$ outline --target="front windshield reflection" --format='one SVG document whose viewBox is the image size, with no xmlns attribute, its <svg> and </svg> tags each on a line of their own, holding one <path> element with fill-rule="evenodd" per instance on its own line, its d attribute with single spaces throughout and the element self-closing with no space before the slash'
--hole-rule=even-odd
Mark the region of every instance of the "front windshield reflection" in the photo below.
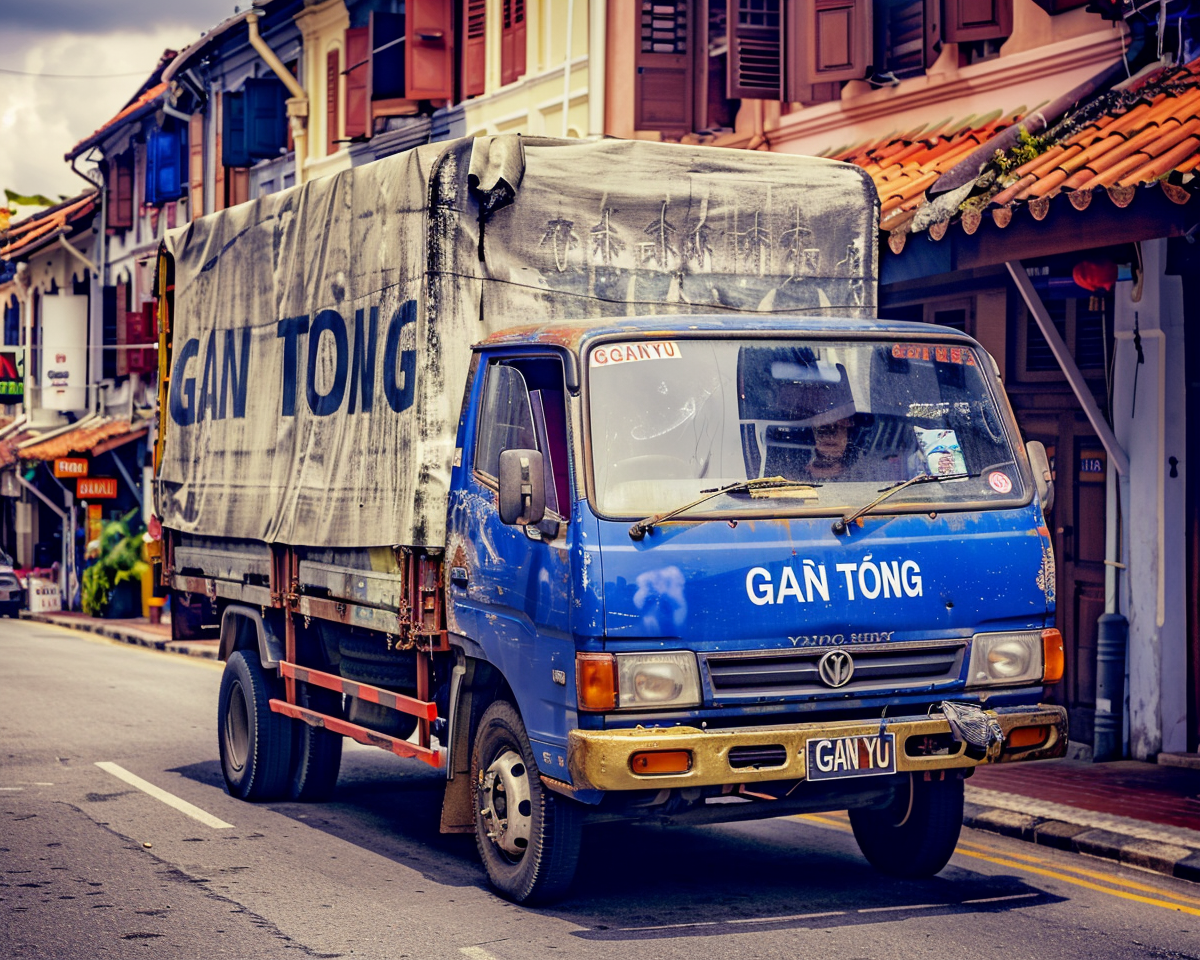
<svg viewBox="0 0 1200 960">
<path fill-rule="evenodd" d="M 888 502 L 888 509 L 915 504 L 1024 500 L 1023 478 L 980 366 L 987 359 L 959 343 L 685 339 L 672 341 L 632 341 L 595 347 L 589 354 L 589 398 L 596 503 L 603 516 L 643 516 L 676 508 L 710 489 L 749 479 L 777 476 L 807 484 L 799 488 L 760 490 L 718 497 L 696 508 L 697 513 L 764 509 L 763 499 L 777 500 L 773 507 L 826 513 L 869 501 L 882 487 L 918 476 L 969 474 L 969 478 L 910 487 Z"/>
</svg>

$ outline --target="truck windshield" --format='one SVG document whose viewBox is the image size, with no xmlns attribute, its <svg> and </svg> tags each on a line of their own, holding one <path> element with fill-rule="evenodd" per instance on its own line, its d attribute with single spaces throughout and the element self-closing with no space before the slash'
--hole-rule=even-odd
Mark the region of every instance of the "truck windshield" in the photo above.
<svg viewBox="0 0 1200 960">
<path fill-rule="evenodd" d="M 955 475 L 943 483 L 912 483 L 875 512 L 970 504 L 1009 505 L 1025 501 L 1025 480 L 984 376 L 986 358 L 967 346 L 955 342 L 681 339 L 606 343 L 594 347 L 588 355 L 592 461 L 596 507 L 605 517 L 640 517 L 671 510 L 717 488 L 751 478 L 780 477 L 803 485 L 773 485 L 719 495 L 688 511 L 687 517 L 769 511 L 826 514 L 867 504 L 883 489 L 913 477 Z"/>
</svg>

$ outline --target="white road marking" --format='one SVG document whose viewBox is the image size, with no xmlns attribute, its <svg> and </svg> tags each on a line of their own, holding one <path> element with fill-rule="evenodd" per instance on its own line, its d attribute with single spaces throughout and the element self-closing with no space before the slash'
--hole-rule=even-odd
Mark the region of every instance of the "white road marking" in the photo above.
<svg viewBox="0 0 1200 960">
<path fill-rule="evenodd" d="M 1043 896 L 1041 893 L 1026 893 L 1013 895 L 983 898 L 979 898 L 962 901 L 963 905 L 970 904 L 978 904 L 1002 902 L 1025 899 L 1036 898 Z"/>
<path fill-rule="evenodd" d="M 123 781 L 200 822 L 215 829 L 233 828 L 232 824 L 227 823 L 186 801 L 166 791 L 131 773 L 113 762 L 99 761 L 95 765 Z"/>
<path fill-rule="evenodd" d="M 23 791 L 25 787 L 15 786 L 8 786 L 4 787 L 0 787 L 0 791 L 7 791 L 14 792 Z"/>
<path fill-rule="evenodd" d="M 468 946 L 459 948 L 461 953 L 472 960 L 497 960 L 494 956 L 481 948 L 476 946 Z"/>
</svg>

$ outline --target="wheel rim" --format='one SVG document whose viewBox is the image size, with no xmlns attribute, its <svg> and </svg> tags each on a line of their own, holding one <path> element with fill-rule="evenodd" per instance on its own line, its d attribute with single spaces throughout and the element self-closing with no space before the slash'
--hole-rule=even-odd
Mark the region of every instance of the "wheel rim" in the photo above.
<svg viewBox="0 0 1200 960">
<path fill-rule="evenodd" d="M 234 683 L 231 690 L 225 718 L 224 731 L 224 738 L 226 749 L 226 760 L 232 771 L 240 771 L 244 768 L 249 748 L 249 729 L 248 708 L 244 690 L 240 683 Z"/>
<path fill-rule="evenodd" d="M 506 748 L 493 761 L 484 773 L 480 794 L 480 812 L 489 839 L 509 860 L 518 861 L 528 848 L 532 830 L 532 803 L 528 771 L 524 762 L 516 752 Z"/>
</svg>

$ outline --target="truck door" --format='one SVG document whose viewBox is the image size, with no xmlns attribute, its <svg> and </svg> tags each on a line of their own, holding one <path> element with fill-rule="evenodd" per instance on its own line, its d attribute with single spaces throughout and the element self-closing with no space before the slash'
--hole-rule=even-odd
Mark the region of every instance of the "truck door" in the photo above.
<svg viewBox="0 0 1200 960">
<path fill-rule="evenodd" d="M 511 687 L 544 773 L 565 777 L 566 732 L 574 726 L 574 646 L 570 631 L 570 577 L 567 523 L 571 512 L 566 396 L 562 363 L 556 355 L 487 357 L 476 375 L 463 435 L 462 461 L 452 484 L 448 553 L 452 626 L 482 647 L 487 659 L 500 669 Z M 542 524 L 526 527 L 503 524 L 498 511 L 498 465 L 501 451 L 515 448 L 540 450 L 544 457 L 547 512 Z"/>
</svg>

